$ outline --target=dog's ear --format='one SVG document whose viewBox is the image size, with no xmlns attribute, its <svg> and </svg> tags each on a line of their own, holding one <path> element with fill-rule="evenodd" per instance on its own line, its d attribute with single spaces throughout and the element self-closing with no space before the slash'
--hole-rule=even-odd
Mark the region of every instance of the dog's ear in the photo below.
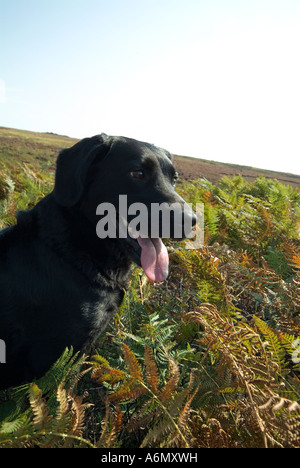
<svg viewBox="0 0 300 468">
<path fill-rule="evenodd" d="M 107 155 L 110 149 L 110 139 L 104 132 L 103 134 L 81 140 L 72 147 L 61 151 L 57 160 L 55 183 L 53 194 L 57 203 L 65 207 L 70 207 L 75 205 L 79 200 L 83 193 L 85 187 L 85 183 L 88 171 L 92 164 L 97 159 L 97 161 L 103 160 Z"/>
</svg>

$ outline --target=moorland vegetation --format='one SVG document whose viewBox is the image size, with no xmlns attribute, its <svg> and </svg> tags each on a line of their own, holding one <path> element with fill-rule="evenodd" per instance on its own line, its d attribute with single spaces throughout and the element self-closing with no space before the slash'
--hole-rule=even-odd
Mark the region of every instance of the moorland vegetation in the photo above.
<svg viewBox="0 0 300 468">
<path fill-rule="evenodd" d="M 81 356 L 68 348 L 44 377 L 19 388 L 0 392 L 0 447 L 96 447 L 101 448 L 164 447 L 197 448 L 300 447 L 300 193 L 298 188 L 262 177 L 250 182 L 239 175 L 213 183 L 204 178 L 182 181 L 177 190 L 190 203 L 204 203 L 205 217 L 204 244 L 197 250 L 186 249 L 185 242 L 167 242 L 170 256 L 170 275 L 163 284 L 148 283 L 139 267 L 133 267 L 131 283 L 119 312 L 105 333 L 101 336 L 92 356 Z M 17 210 L 30 208 L 53 188 L 53 170 L 50 164 L 34 164 L 34 160 L 26 162 L 1 163 L 0 172 L 0 228 L 13 224 Z"/>
</svg>

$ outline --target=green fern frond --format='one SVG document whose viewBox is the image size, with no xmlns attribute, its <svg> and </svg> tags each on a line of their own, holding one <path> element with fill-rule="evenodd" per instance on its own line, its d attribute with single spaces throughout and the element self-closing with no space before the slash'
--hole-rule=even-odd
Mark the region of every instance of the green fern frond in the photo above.
<svg viewBox="0 0 300 468">
<path fill-rule="evenodd" d="M 254 317 L 255 324 L 266 340 L 266 347 L 272 354 L 272 358 L 278 365 L 279 373 L 284 373 L 286 370 L 286 354 L 284 349 L 276 333 L 271 329 L 269 325 L 258 317 Z"/>
<path fill-rule="evenodd" d="M 2 423 L 0 427 L 0 448 L 1 446 L 1 439 L 9 434 L 13 434 L 19 431 L 22 427 L 26 426 L 29 422 L 29 418 L 24 415 L 21 416 L 21 417 L 12 421 L 7 421 Z"/>
</svg>

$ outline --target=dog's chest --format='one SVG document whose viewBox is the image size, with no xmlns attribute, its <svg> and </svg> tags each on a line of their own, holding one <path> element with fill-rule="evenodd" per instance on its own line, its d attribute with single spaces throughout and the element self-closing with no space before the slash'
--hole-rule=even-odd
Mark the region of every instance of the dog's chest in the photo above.
<svg viewBox="0 0 300 468">
<path fill-rule="evenodd" d="M 123 299 L 124 295 L 124 291 L 120 289 L 115 289 L 108 291 L 102 291 L 98 293 L 98 299 L 91 303 L 84 304 L 83 309 L 83 314 L 88 321 L 90 330 L 88 338 L 85 347 L 86 352 L 95 342 L 99 336 L 106 328 L 109 323 L 116 313 Z"/>
</svg>

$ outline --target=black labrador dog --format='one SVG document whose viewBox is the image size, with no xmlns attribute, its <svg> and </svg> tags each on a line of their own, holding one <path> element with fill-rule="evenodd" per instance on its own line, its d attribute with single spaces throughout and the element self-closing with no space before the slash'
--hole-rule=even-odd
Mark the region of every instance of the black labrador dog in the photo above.
<svg viewBox="0 0 300 468">
<path fill-rule="evenodd" d="M 89 138 L 83 139 L 71 148 L 62 151 L 58 156 L 54 190 L 37 204 L 32 210 L 19 212 L 16 225 L 3 229 L 0 233 L 0 339 L 5 342 L 6 362 L 0 364 L 0 389 L 15 386 L 42 376 L 67 347 L 85 351 L 89 349 L 114 315 L 122 301 L 133 261 L 142 267 L 151 281 L 163 281 L 168 275 L 168 253 L 159 236 L 151 238 L 151 204 L 175 204 L 182 209 L 180 221 L 192 227 L 197 222 L 193 212 L 175 191 L 176 172 L 169 153 L 150 144 L 123 137 L 113 137 L 102 134 Z M 99 205 L 115 207 L 116 217 L 120 210 L 120 195 L 126 196 L 127 205 L 142 204 L 150 210 L 143 236 L 139 234 L 137 227 L 124 235 L 124 222 L 122 230 L 117 217 L 110 230 L 118 235 L 101 235 L 101 227 L 106 227 L 108 233 L 109 218 L 104 219 L 107 212 L 99 210 Z M 170 237 L 174 237 L 175 209 L 170 219 Z M 128 214 L 127 226 L 136 219 Z"/>
</svg>

